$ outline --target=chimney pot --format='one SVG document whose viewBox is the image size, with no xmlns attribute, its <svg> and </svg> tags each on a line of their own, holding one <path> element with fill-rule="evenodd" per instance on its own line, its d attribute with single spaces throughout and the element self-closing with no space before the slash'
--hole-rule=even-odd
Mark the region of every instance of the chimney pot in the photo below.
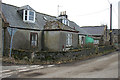
<svg viewBox="0 0 120 80">
<path fill-rule="evenodd" d="M 60 15 L 62 15 L 62 12 L 60 12 Z"/>
<path fill-rule="evenodd" d="M 62 12 L 62 15 L 64 15 L 64 12 Z"/>
</svg>

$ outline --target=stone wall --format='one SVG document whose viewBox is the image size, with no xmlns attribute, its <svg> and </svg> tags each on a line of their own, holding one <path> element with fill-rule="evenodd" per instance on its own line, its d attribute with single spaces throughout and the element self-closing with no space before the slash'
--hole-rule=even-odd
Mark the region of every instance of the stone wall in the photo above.
<svg viewBox="0 0 120 80">
<path fill-rule="evenodd" d="M 63 62 L 68 62 L 77 60 L 81 60 L 81 59 L 94 57 L 98 55 L 98 56 L 100 55 L 104 55 L 111 52 L 115 51 L 115 48 L 112 46 L 100 46 L 102 47 L 87 48 L 80 49 L 76 49 L 68 51 L 51 52 L 41 51 L 43 52 L 36 52 L 33 54 L 33 52 L 26 51 L 22 50 L 13 50 L 12 54 L 12 58 L 13 57 L 18 60 L 24 60 L 25 64 L 27 60 L 27 64 L 29 64 L 30 62 L 30 65 L 32 60 L 32 64 L 52 64 L 50 63 L 54 64 L 53 63 L 55 64 L 60 62 L 65 63 Z M 35 56 L 33 58 L 32 54 L 33 55 Z"/>
<path fill-rule="evenodd" d="M 31 51 L 33 49 L 30 44 L 30 33 L 33 32 L 38 34 L 38 44 L 36 48 L 33 50 L 37 51 L 41 51 L 41 31 L 37 31 L 27 30 L 21 29 L 17 29 L 17 30 L 14 35 L 13 37 L 12 48 L 12 49 L 16 49 L 19 50 L 17 49 L 26 50 L 30 50 Z M 4 30 L 5 33 L 4 34 L 5 39 L 4 40 L 4 51 L 5 51 L 7 50 L 5 49 L 10 49 L 10 45 L 11 37 L 9 33 L 7 28 L 5 29 Z M 6 52 L 4 53 L 7 54 Z"/>
</svg>

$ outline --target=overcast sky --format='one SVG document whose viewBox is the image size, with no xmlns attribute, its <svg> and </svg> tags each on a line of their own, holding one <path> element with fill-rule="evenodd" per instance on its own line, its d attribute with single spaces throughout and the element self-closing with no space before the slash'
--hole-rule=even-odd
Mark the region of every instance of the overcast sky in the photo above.
<svg viewBox="0 0 120 80">
<path fill-rule="evenodd" d="M 110 3 L 114 4 L 113 5 L 113 22 L 112 24 L 113 28 L 118 28 L 118 1 L 120 1 L 120 0 L 2 0 L 2 2 L 13 5 L 20 7 L 25 5 L 29 5 L 35 10 L 38 12 L 48 14 L 54 16 L 58 16 L 58 5 L 60 6 L 59 8 L 59 12 L 64 11 L 66 11 L 68 16 L 68 19 L 75 22 L 80 26 L 98 26 L 102 24 L 107 24 L 109 27 L 110 21 Z"/>
</svg>

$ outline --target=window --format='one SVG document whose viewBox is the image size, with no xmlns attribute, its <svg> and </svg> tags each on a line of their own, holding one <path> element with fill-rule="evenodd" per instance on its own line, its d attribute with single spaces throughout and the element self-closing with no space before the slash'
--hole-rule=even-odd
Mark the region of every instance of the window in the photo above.
<svg viewBox="0 0 120 80">
<path fill-rule="evenodd" d="M 67 21 L 67 25 L 69 26 L 69 21 Z"/>
<path fill-rule="evenodd" d="M 67 34 L 66 39 L 66 45 L 67 47 L 72 46 L 72 34 Z"/>
<path fill-rule="evenodd" d="M 94 40 L 94 44 L 99 44 L 99 40 Z"/>
<path fill-rule="evenodd" d="M 65 19 L 62 19 L 62 23 L 68 26 L 69 26 L 69 21 Z"/>
<path fill-rule="evenodd" d="M 36 33 L 31 33 L 30 36 L 30 42 L 32 47 L 36 47 L 38 44 L 38 34 Z"/>
<path fill-rule="evenodd" d="M 35 21 L 35 12 L 31 10 L 24 10 L 23 13 L 23 21 L 28 22 L 34 23 Z"/>
<path fill-rule="evenodd" d="M 62 19 L 62 23 L 65 24 L 65 19 Z"/>
<path fill-rule="evenodd" d="M 84 44 L 84 37 L 80 35 L 79 36 L 79 42 L 80 46 L 82 44 Z"/>
</svg>

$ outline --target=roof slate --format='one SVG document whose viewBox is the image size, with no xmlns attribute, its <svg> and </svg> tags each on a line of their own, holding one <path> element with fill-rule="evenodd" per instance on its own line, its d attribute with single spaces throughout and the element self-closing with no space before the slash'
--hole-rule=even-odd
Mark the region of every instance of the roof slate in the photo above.
<svg viewBox="0 0 120 80">
<path fill-rule="evenodd" d="M 82 28 L 82 29 L 86 31 L 88 35 L 103 35 L 104 33 L 105 26 L 85 26 L 80 28 Z"/>
<path fill-rule="evenodd" d="M 18 7 L 11 5 L 3 3 L 2 4 L 2 11 L 7 21 L 10 25 L 10 26 L 15 27 L 27 28 L 34 29 L 38 29 L 43 30 L 44 28 L 45 23 L 46 25 L 46 20 L 44 20 L 44 16 L 48 21 L 53 21 L 57 20 L 57 17 L 48 15 L 46 14 L 41 13 L 37 12 L 36 11 L 36 16 L 35 23 L 28 23 L 24 22 L 22 18 L 18 13 L 17 11 L 22 7 Z M 75 26 L 75 30 L 79 31 L 79 34 L 86 34 L 86 31 L 85 31 L 81 28 L 74 22 L 69 20 L 69 24 L 71 24 L 68 26 L 74 29 Z"/>
<path fill-rule="evenodd" d="M 42 18 L 45 17 L 49 20 L 52 20 L 50 19 L 55 20 L 55 18 L 44 14 L 39 14 L 41 13 L 36 12 L 36 19 L 35 23 L 27 23 L 23 21 L 21 16 L 18 14 L 17 10 L 19 10 L 19 7 L 16 7 L 11 5 L 5 4 L 3 2 L 2 7 L 2 11 L 7 21 L 8 23 L 9 21 L 10 26 L 15 27 L 29 28 L 40 29 L 42 30 L 44 25 L 45 25 L 46 21 Z"/>
</svg>

